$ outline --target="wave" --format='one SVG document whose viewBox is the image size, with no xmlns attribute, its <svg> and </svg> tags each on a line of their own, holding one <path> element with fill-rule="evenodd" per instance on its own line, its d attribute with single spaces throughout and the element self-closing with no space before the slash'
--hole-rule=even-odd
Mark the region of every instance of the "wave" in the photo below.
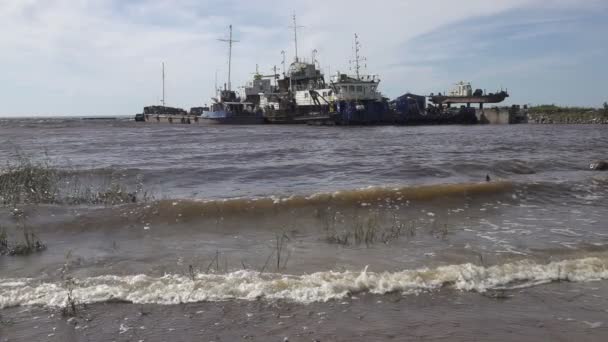
<svg viewBox="0 0 608 342">
<path fill-rule="evenodd" d="M 489 290 L 510 289 L 526 287 L 558 281 L 584 282 L 608 279 L 608 258 L 591 257 L 542 264 L 525 261 L 488 267 L 466 264 L 394 272 L 374 273 L 366 269 L 361 272 L 322 272 L 298 276 L 274 274 L 262 274 L 258 272 L 245 270 L 220 275 L 197 274 L 192 277 L 180 275 L 167 275 L 160 277 L 141 275 L 124 276 L 110 275 L 73 280 L 71 287 L 73 297 L 79 305 L 112 301 L 123 301 L 138 304 L 157 304 L 166 305 L 207 301 L 242 300 L 285 300 L 300 303 L 324 302 L 366 292 L 377 294 L 396 293 L 411 294 L 448 287 L 463 291 L 473 291 L 482 293 Z M 68 288 L 60 282 L 41 282 L 34 279 L 0 279 L 0 308 L 33 305 L 52 307 L 60 307 L 66 304 Z"/>
<path fill-rule="evenodd" d="M 219 200 L 159 200 L 154 207 L 160 214 L 178 212 L 185 218 L 192 215 L 199 216 L 203 213 L 226 213 L 297 208 L 309 206 L 328 205 L 365 205 L 377 203 L 382 203 L 431 200 L 441 198 L 450 197 L 477 196 L 499 194 L 513 190 L 514 186 L 511 182 L 502 181 L 498 182 L 445 184 L 401 187 L 372 187 L 361 189 L 312 194 L 308 196 L 296 195 L 284 197 L 239 198 Z"/>
</svg>

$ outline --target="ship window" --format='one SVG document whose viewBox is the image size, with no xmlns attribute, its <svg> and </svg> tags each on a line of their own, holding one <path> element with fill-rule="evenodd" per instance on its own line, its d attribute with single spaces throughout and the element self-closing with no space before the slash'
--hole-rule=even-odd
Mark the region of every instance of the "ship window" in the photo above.
<svg viewBox="0 0 608 342">
<path fill-rule="evenodd" d="M 348 91 L 348 87 L 347 86 L 343 86 L 341 87 L 342 89 L 343 94 L 344 93 Z"/>
<path fill-rule="evenodd" d="M 355 90 L 355 86 L 351 85 L 350 87 L 349 85 L 349 90 L 350 92 L 354 92 Z"/>
<path fill-rule="evenodd" d="M 308 98 L 308 95 L 310 94 L 306 93 L 304 95 L 305 98 Z"/>
<path fill-rule="evenodd" d="M 363 87 L 361 86 L 356 86 L 356 91 L 358 92 L 362 92 L 363 91 Z"/>
<path fill-rule="evenodd" d="M 325 90 L 322 95 L 322 96 L 326 97 L 327 96 L 327 92 Z"/>
</svg>

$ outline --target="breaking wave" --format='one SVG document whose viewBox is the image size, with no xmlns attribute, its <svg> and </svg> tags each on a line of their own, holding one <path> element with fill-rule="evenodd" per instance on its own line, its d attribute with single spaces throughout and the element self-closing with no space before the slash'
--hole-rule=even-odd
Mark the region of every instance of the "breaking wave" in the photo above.
<svg viewBox="0 0 608 342">
<path fill-rule="evenodd" d="M 144 275 L 122 276 L 110 275 L 73 280 L 72 297 L 80 304 L 114 301 L 122 301 L 139 304 L 157 304 L 166 305 L 205 301 L 277 299 L 302 303 L 323 302 L 342 298 L 359 293 L 384 294 L 394 292 L 409 294 L 449 287 L 457 290 L 483 292 L 490 290 L 522 288 L 557 281 L 585 282 L 608 279 L 608 258 L 592 257 L 541 264 L 525 261 L 488 267 L 465 264 L 396 272 L 373 273 L 366 270 L 359 272 L 325 272 L 296 276 L 273 274 L 261 274 L 255 271 L 244 270 L 221 275 L 197 274 L 191 277 L 180 275 L 166 275 L 160 278 Z M 33 279 L 0 279 L 0 308 L 33 305 L 55 307 L 66 305 L 68 290 L 62 282 L 46 282 Z"/>
<path fill-rule="evenodd" d="M 307 206 L 328 205 L 350 205 L 393 202 L 402 202 L 415 200 L 420 201 L 449 197 L 464 196 L 478 196 L 498 194 L 513 190 L 514 186 L 511 182 L 499 182 L 444 184 L 401 187 L 371 187 L 362 189 L 348 190 L 324 193 L 318 193 L 307 196 L 303 195 L 296 195 L 284 197 L 239 198 L 219 200 L 162 200 L 157 202 L 155 209 L 162 213 L 178 211 L 186 217 L 190 214 L 198 215 L 208 212 L 220 212 L 224 213 L 265 210 L 281 208 L 298 208 Z"/>
</svg>

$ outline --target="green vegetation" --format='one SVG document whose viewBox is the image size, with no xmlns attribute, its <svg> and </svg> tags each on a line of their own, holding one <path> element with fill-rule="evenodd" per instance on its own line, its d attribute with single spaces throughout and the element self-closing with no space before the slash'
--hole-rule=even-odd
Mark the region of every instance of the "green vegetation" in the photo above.
<svg viewBox="0 0 608 342">
<path fill-rule="evenodd" d="M 46 245 L 40 240 L 27 223 L 27 217 L 24 211 L 18 208 L 14 208 L 10 213 L 13 219 L 16 223 L 16 229 L 23 237 L 22 241 L 20 241 L 13 243 L 9 241 L 6 229 L 0 227 L 0 255 L 7 255 L 11 256 L 22 255 L 28 255 L 33 253 L 42 251 L 46 249 Z"/>
<path fill-rule="evenodd" d="M 69 251 L 66 256 L 66 261 L 61 269 L 61 278 L 64 284 L 66 291 L 66 298 L 65 305 L 61 308 L 61 312 L 64 317 L 72 317 L 76 316 L 77 312 L 77 303 L 73 294 L 74 288 L 76 284 L 74 279 L 69 273 L 69 268 L 71 256 L 71 251 Z"/>
<path fill-rule="evenodd" d="M 326 241 L 331 244 L 336 244 L 346 246 L 352 245 L 359 246 L 364 244 L 368 247 L 373 244 L 380 242 L 387 244 L 397 240 L 403 236 L 414 237 L 416 233 L 416 228 L 414 223 L 407 225 L 399 220 L 396 215 L 393 215 L 393 219 L 388 226 L 382 226 L 378 216 L 372 216 L 363 221 L 360 217 L 355 217 L 351 225 L 347 228 L 343 230 L 336 229 L 336 214 L 329 218 L 331 221 L 325 221 L 324 228 L 325 226 Z"/>
<path fill-rule="evenodd" d="M 532 112 L 549 114 L 556 113 L 573 113 L 594 112 L 598 110 L 590 107 L 562 107 L 551 104 L 552 105 L 545 104 L 545 105 L 531 106 L 528 111 Z"/>
<path fill-rule="evenodd" d="M 530 107 L 528 112 L 529 122 L 536 123 L 574 124 L 595 124 L 599 123 L 608 124 L 608 103 L 604 103 L 604 110 L 600 109 L 584 107 L 562 107 L 554 105 L 542 105 Z"/>
<path fill-rule="evenodd" d="M 9 206 L 34 204 L 64 204 L 115 205 L 138 202 L 146 202 L 152 199 L 148 193 L 144 191 L 141 177 L 137 177 L 135 191 L 130 191 L 113 176 L 96 186 L 89 184 L 82 184 L 72 170 L 58 171 L 47 156 L 42 160 L 36 160 L 29 156 L 18 153 L 14 160 L 9 160 L 4 167 L 0 167 L 0 205 Z"/>
<path fill-rule="evenodd" d="M 55 170 L 51 168 L 48 160 L 36 162 L 24 155 L 18 154 L 15 161 L 7 161 L 6 165 L 0 173 L 0 204 L 14 207 L 17 204 L 29 204 L 52 203 L 56 201 L 57 191 L 57 174 Z"/>
<path fill-rule="evenodd" d="M 35 211 L 36 207 L 43 204 L 100 205 L 115 205 L 138 202 L 145 202 L 151 199 L 143 189 L 142 179 L 138 177 L 135 190 L 129 192 L 125 186 L 112 177 L 96 186 L 82 184 L 77 177 L 75 172 L 61 171 L 53 166 L 52 162 L 46 155 L 41 159 L 37 159 L 17 151 L 14 158 L 7 161 L 5 165 L 0 166 L 0 209 L 5 209 L 15 223 L 13 231 L 19 232 L 22 237 L 21 241 L 11 242 L 9 238 L 9 230 L 4 227 L 0 227 L 0 255 L 26 255 L 45 250 L 46 247 L 27 223 L 27 212 Z"/>
<path fill-rule="evenodd" d="M 291 255 L 288 250 L 287 255 L 284 255 L 286 245 L 290 240 L 284 228 L 281 232 L 276 234 L 274 249 L 268 257 L 264 265 L 260 271 L 260 273 L 263 273 L 267 267 L 272 257 L 276 255 L 276 271 L 279 272 L 283 269 L 285 269 L 288 261 Z"/>
</svg>

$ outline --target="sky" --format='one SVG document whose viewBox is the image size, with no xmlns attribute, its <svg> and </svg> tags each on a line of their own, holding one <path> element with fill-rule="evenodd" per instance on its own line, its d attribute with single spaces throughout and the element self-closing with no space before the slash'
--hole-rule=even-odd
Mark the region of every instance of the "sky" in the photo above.
<svg viewBox="0 0 608 342">
<path fill-rule="evenodd" d="M 325 73 L 348 72 L 353 55 L 353 39 L 356 32 L 360 38 L 361 52 L 366 58 L 366 73 L 380 75 L 380 90 L 391 99 L 408 92 L 423 94 L 444 92 L 461 80 L 472 82 L 473 87 L 493 91 L 506 88 L 511 95 L 508 103 L 600 107 L 608 97 L 608 0 L 378 0 L 374 1 L 340 0 L 275 1 L 261 0 L 0 0 L 0 116 L 95 115 L 129 115 L 141 112 L 144 106 L 159 104 L 162 96 L 161 63 L 166 63 L 166 104 L 186 108 L 208 104 L 213 95 L 216 73 L 219 84 L 226 83 L 228 46 L 217 39 L 227 38 L 229 25 L 233 25 L 236 42 L 233 49 L 232 88 L 250 80 L 258 64 L 261 74 L 271 74 L 274 66 L 281 70 L 283 50 L 288 63 L 294 59 L 292 16 L 296 12 L 298 23 L 298 50 L 301 58 L 311 59 L 313 50 L 317 50 L 316 58 Z"/>
</svg>

